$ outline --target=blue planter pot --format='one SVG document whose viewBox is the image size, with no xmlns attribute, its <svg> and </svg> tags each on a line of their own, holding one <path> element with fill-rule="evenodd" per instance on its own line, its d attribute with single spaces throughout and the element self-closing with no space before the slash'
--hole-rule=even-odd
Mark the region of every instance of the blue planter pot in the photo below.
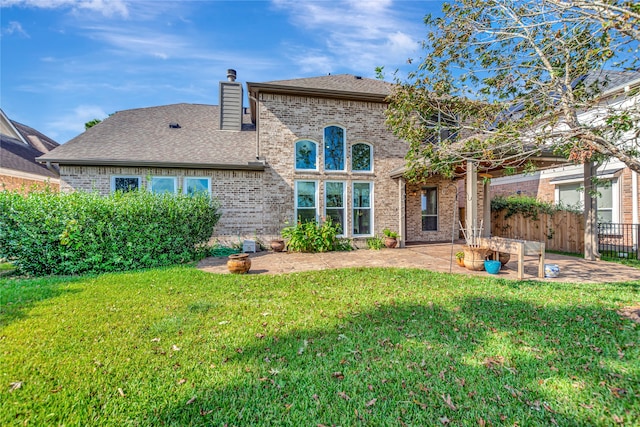
<svg viewBox="0 0 640 427">
<path fill-rule="evenodd" d="M 485 270 L 490 274 L 498 274 L 499 271 L 501 267 L 501 262 L 497 260 L 485 260 L 484 262 Z"/>
</svg>

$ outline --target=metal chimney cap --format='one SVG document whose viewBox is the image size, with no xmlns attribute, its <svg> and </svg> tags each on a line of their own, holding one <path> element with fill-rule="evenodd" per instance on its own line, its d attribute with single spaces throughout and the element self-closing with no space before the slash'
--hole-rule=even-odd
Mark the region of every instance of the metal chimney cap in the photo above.
<svg viewBox="0 0 640 427">
<path fill-rule="evenodd" d="M 233 82 L 236 80 L 236 74 L 237 76 L 236 70 L 232 69 L 228 69 L 227 72 L 227 77 L 228 81 Z"/>
</svg>

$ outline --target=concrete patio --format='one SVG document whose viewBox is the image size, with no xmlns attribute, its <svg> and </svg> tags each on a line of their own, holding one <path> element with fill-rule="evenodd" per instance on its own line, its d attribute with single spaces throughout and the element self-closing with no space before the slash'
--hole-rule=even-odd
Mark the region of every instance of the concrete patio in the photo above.
<svg viewBox="0 0 640 427">
<path fill-rule="evenodd" d="M 307 253 L 296 253 L 264 251 L 250 254 L 252 263 L 249 274 L 283 274 L 314 270 L 356 267 L 381 267 L 418 268 L 432 271 L 471 275 L 490 276 L 486 271 L 471 271 L 457 265 L 454 254 L 463 249 L 463 244 L 438 243 L 430 244 L 410 245 L 404 248 L 374 250 L 362 249 L 349 252 Z M 525 257 L 525 271 L 524 280 L 542 280 L 552 282 L 600 283 L 640 281 L 640 269 L 606 261 L 588 262 L 580 258 L 546 253 L 545 264 L 557 264 L 561 270 L 558 278 L 538 279 L 538 257 Z M 199 263 L 198 268 L 207 272 L 229 274 L 226 265 L 227 258 L 208 257 Z M 512 255 L 510 262 L 494 277 L 516 280 L 517 263 Z"/>
</svg>

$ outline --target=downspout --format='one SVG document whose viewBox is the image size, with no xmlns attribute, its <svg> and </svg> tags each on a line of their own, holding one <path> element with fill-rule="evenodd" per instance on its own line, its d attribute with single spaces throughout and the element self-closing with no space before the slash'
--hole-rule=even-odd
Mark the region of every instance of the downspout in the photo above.
<svg viewBox="0 0 640 427">
<path fill-rule="evenodd" d="M 257 99 L 249 94 L 248 95 L 249 99 L 254 101 L 256 106 L 256 125 L 255 123 L 256 131 L 256 160 L 259 160 L 260 156 L 260 145 L 259 134 L 260 130 L 259 123 L 259 103 Z"/>
<path fill-rule="evenodd" d="M 47 161 L 46 164 L 46 168 L 52 172 L 59 175 L 59 168 L 54 167 L 50 161 Z"/>
</svg>

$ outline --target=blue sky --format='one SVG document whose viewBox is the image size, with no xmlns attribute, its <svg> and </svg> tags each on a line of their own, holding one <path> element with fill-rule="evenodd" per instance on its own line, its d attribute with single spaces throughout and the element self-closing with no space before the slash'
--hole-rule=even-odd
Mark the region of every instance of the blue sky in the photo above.
<svg viewBox="0 0 640 427">
<path fill-rule="evenodd" d="M 427 32 L 422 20 L 425 14 L 440 10 L 441 1 L 355 0 L 169 1 L 114 0 L 0 0 L 0 106 L 10 118 L 37 129 L 61 143 L 65 142 L 83 131 L 85 122 L 121 110 L 182 102 L 218 104 L 218 81 L 225 80 L 227 68 L 236 68 L 240 82 L 257 82 L 344 73 L 375 77 L 375 66 L 384 66 L 388 79 L 394 69 L 407 70 L 407 59 L 421 57 L 420 44 Z"/>
</svg>

